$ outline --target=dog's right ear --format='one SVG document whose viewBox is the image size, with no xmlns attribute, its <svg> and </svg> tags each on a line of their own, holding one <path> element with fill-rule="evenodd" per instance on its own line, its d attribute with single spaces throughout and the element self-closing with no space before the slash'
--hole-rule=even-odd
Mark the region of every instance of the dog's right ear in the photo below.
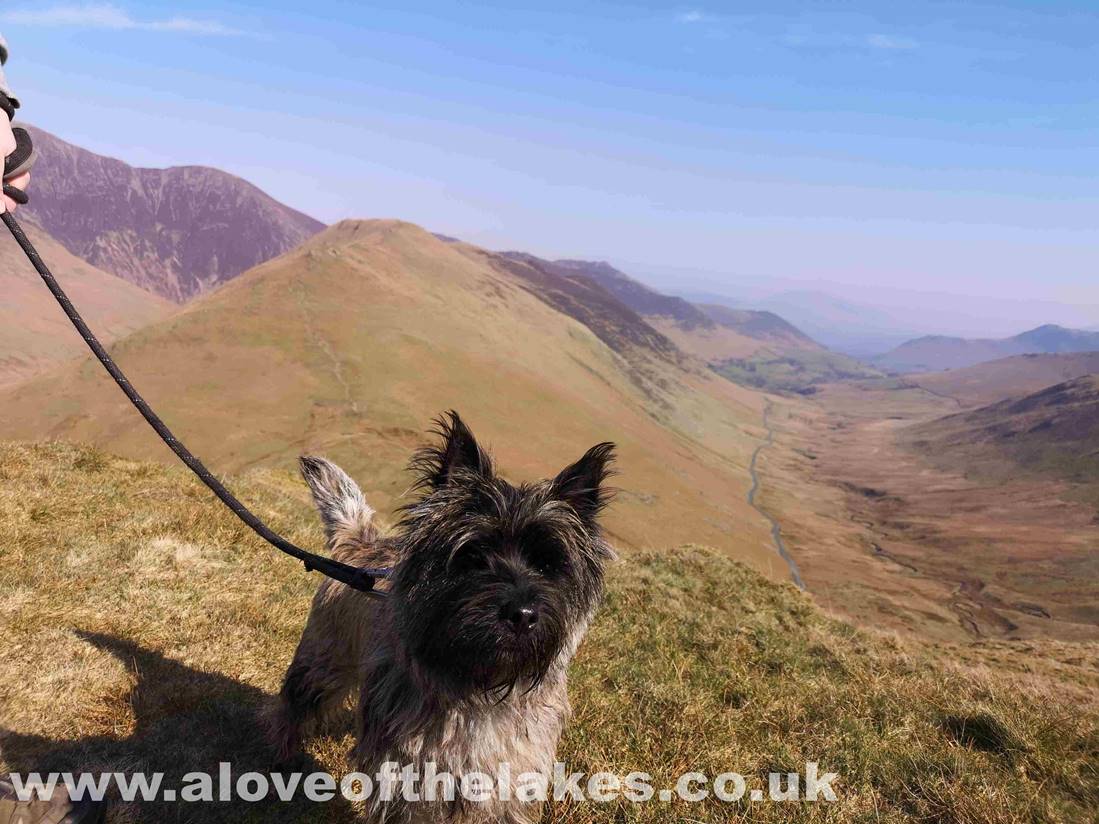
<svg viewBox="0 0 1099 824">
<path fill-rule="evenodd" d="M 440 444 L 422 449 L 412 458 L 411 469 L 419 475 L 415 487 L 431 490 L 437 490 L 447 485 L 457 472 L 472 473 L 488 478 L 492 476 L 494 471 L 490 457 L 478 444 L 472 433 L 456 412 L 451 410 L 436 421 L 435 432 L 440 438 Z"/>
<path fill-rule="evenodd" d="M 300 458 L 300 470 L 310 489 L 324 526 L 329 546 L 331 550 L 344 545 L 369 543 L 377 536 L 373 521 L 374 511 L 367 503 L 358 485 L 340 468 L 328 460 L 317 457 L 304 456 Z"/>
</svg>

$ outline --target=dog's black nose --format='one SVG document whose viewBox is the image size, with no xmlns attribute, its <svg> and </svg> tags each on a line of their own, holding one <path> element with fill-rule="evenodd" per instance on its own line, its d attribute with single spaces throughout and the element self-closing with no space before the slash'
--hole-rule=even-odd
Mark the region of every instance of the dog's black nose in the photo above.
<svg viewBox="0 0 1099 824">
<path fill-rule="evenodd" d="M 512 628 L 516 633 L 524 633 L 530 631 L 537 624 L 538 616 L 537 610 L 533 607 L 529 605 L 520 606 L 518 605 L 511 605 L 505 608 L 504 613 L 505 620 Z"/>
</svg>

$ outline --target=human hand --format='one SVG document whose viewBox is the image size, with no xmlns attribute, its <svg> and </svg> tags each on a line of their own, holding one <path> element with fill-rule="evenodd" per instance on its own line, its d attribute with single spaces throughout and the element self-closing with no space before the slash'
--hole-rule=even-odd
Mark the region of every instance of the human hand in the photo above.
<svg viewBox="0 0 1099 824">
<path fill-rule="evenodd" d="M 11 125 L 5 116 L 0 112 L 0 159 L 5 159 L 15 151 L 17 144 Z M 25 172 L 17 177 L 4 182 L 20 190 L 26 190 L 30 180 L 30 172 Z M 3 194 L 0 198 L 0 213 L 8 211 L 14 211 L 18 205 L 15 201 Z"/>
</svg>

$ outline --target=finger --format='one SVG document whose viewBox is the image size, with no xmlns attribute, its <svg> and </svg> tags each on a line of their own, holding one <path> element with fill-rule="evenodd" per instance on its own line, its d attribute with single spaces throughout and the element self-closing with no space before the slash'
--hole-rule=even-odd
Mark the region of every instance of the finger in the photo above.
<svg viewBox="0 0 1099 824">
<path fill-rule="evenodd" d="M 10 129 L 5 126 L 0 129 L 0 160 L 13 153 L 17 147 L 16 139 Z"/>
<path fill-rule="evenodd" d="M 30 181 L 30 173 L 27 172 L 7 182 L 8 184 L 20 190 L 25 191 Z M 19 204 L 5 195 L 0 195 L 0 213 L 7 212 L 13 212 L 17 209 Z"/>
</svg>

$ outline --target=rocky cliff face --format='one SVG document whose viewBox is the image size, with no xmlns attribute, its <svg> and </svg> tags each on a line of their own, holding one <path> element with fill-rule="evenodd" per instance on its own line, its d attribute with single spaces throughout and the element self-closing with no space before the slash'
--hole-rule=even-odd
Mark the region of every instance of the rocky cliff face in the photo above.
<svg viewBox="0 0 1099 824">
<path fill-rule="evenodd" d="M 37 128 L 31 129 L 40 157 L 34 172 L 33 195 L 27 210 L 38 223 L 72 253 L 95 266 L 174 301 L 184 302 L 245 271 L 294 247 L 323 228 L 323 224 L 272 199 L 256 187 L 228 173 L 205 167 L 180 167 L 165 169 L 141 169 L 83 150 Z"/>
</svg>

